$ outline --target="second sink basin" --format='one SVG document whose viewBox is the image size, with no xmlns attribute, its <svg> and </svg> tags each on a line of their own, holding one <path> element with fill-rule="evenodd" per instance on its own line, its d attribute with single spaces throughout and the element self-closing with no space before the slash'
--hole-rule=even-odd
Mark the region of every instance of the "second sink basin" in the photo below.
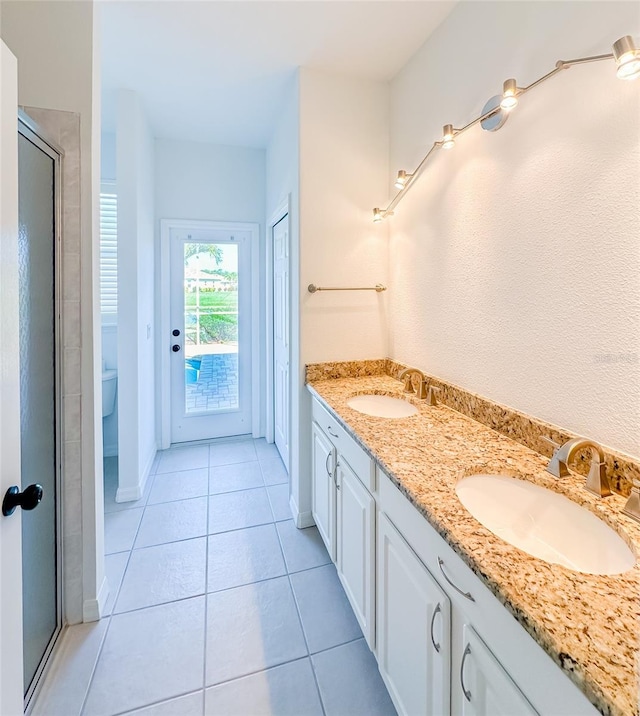
<svg viewBox="0 0 640 716">
<path fill-rule="evenodd" d="M 417 414 L 417 408 L 408 401 L 390 396 L 375 394 L 364 394 L 352 397 L 347 402 L 348 406 L 357 411 L 372 416 L 388 418 L 399 418 L 408 417 Z"/>
<path fill-rule="evenodd" d="M 528 553 L 547 562 L 561 565 L 582 573 L 597 574 L 618 574 L 632 569 L 636 562 L 635 554 L 617 533 L 592 513 L 564 496 L 527 481 L 501 475 L 489 475 L 479 474 L 462 479 L 456 486 L 456 492 L 461 502 L 474 517 L 498 537 Z"/>
</svg>

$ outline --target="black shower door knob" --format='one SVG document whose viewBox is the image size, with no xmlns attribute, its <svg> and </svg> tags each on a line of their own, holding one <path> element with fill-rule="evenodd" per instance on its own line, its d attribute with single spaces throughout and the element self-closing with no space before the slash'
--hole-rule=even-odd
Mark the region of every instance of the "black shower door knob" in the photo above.
<svg viewBox="0 0 640 716">
<path fill-rule="evenodd" d="M 8 489 L 4 497 L 2 505 L 2 515 L 7 516 L 12 515 L 18 506 L 25 510 L 33 510 L 41 502 L 43 495 L 43 489 L 41 485 L 37 484 L 31 484 L 21 493 L 18 486 L 13 486 Z"/>
</svg>

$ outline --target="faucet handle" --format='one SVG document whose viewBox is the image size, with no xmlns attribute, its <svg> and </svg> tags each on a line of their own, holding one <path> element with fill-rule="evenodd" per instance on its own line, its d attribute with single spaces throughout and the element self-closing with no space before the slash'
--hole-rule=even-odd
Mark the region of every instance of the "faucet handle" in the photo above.
<svg viewBox="0 0 640 716">
<path fill-rule="evenodd" d="M 409 393 L 413 393 L 414 391 L 412 380 L 413 374 L 409 372 L 404 377 L 404 392 Z"/>
<path fill-rule="evenodd" d="M 436 398 L 435 393 L 441 391 L 441 388 L 431 385 L 429 385 L 426 397 L 427 404 L 431 406 L 435 406 L 438 404 Z"/>
<path fill-rule="evenodd" d="M 640 522 L 640 480 L 634 478 L 630 496 L 623 509 L 622 512 L 629 517 L 639 522 Z"/>
</svg>

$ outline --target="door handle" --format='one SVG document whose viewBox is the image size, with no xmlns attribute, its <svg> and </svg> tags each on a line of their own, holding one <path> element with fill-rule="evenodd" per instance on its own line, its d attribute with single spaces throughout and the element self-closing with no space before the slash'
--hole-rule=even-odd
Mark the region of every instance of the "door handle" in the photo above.
<svg viewBox="0 0 640 716">
<path fill-rule="evenodd" d="M 175 352 L 179 352 L 180 350 L 181 349 L 179 344 L 175 344 L 173 345 L 172 346 L 172 350 L 175 354 Z"/>
<path fill-rule="evenodd" d="M 460 682 L 463 693 L 468 702 L 471 702 L 472 695 L 470 691 L 466 688 L 464 680 L 464 668 L 465 662 L 467 658 L 471 653 L 470 643 L 467 643 L 461 662 L 460 671 Z"/>
<path fill-rule="evenodd" d="M 430 626 L 430 630 L 431 640 L 434 648 L 437 653 L 439 653 L 441 648 L 440 643 L 436 643 L 434 636 L 433 627 L 434 629 L 434 624 L 437 614 L 441 612 L 441 607 L 439 602 L 433 612 Z"/>
<path fill-rule="evenodd" d="M 4 497 L 2 505 L 2 515 L 7 516 L 12 515 L 18 506 L 25 510 L 33 510 L 41 502 L 43 495 L 43 489 L 41 485 L 37 484 L 32 484 L 26 488 L 22 493 L 18 486 L 13 486 L 8 489 Z"/>
</svg>

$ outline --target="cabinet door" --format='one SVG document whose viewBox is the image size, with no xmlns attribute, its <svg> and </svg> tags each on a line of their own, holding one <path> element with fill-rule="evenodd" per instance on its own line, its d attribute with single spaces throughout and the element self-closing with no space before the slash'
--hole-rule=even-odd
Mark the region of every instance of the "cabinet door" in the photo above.
<svg viewBox="0 0 640 716">
<path fill-rule="evenodd" d="M 339 576 L 364 635 L 371 650 L 375 647 L 375 500 L 347 464 L 342 457 L 338 455 L 337 473 L 338 501 L 337 542 L 337 566 Z"/>
<path fill-rule="evenodd" d="M 336 557 L 336 498 L 335 475 L 335 449 L 318 425 L 314 422 L 312 426 L 312 513 L 317 527 L 331 558 L 335 563 Z"/>
<path fill-rule="evenodd" d="M 462 716 L 533 716 L 537 713 L 504 668 L 476 633 L 468 624 L 463 627 L 463 652 L 460 664 L 458 688 L 462 690 Z"/>
<path fill-rule="evenodd" d="M 399 714 L 409 716 L 427 716 L 448 714 L 450 707 L 450 644 L 451 624 L 449 599 L 391 522 L 383 513 L 378 513 L 377 575 L 377 652 L 379 668 Z"/>
</svg>

